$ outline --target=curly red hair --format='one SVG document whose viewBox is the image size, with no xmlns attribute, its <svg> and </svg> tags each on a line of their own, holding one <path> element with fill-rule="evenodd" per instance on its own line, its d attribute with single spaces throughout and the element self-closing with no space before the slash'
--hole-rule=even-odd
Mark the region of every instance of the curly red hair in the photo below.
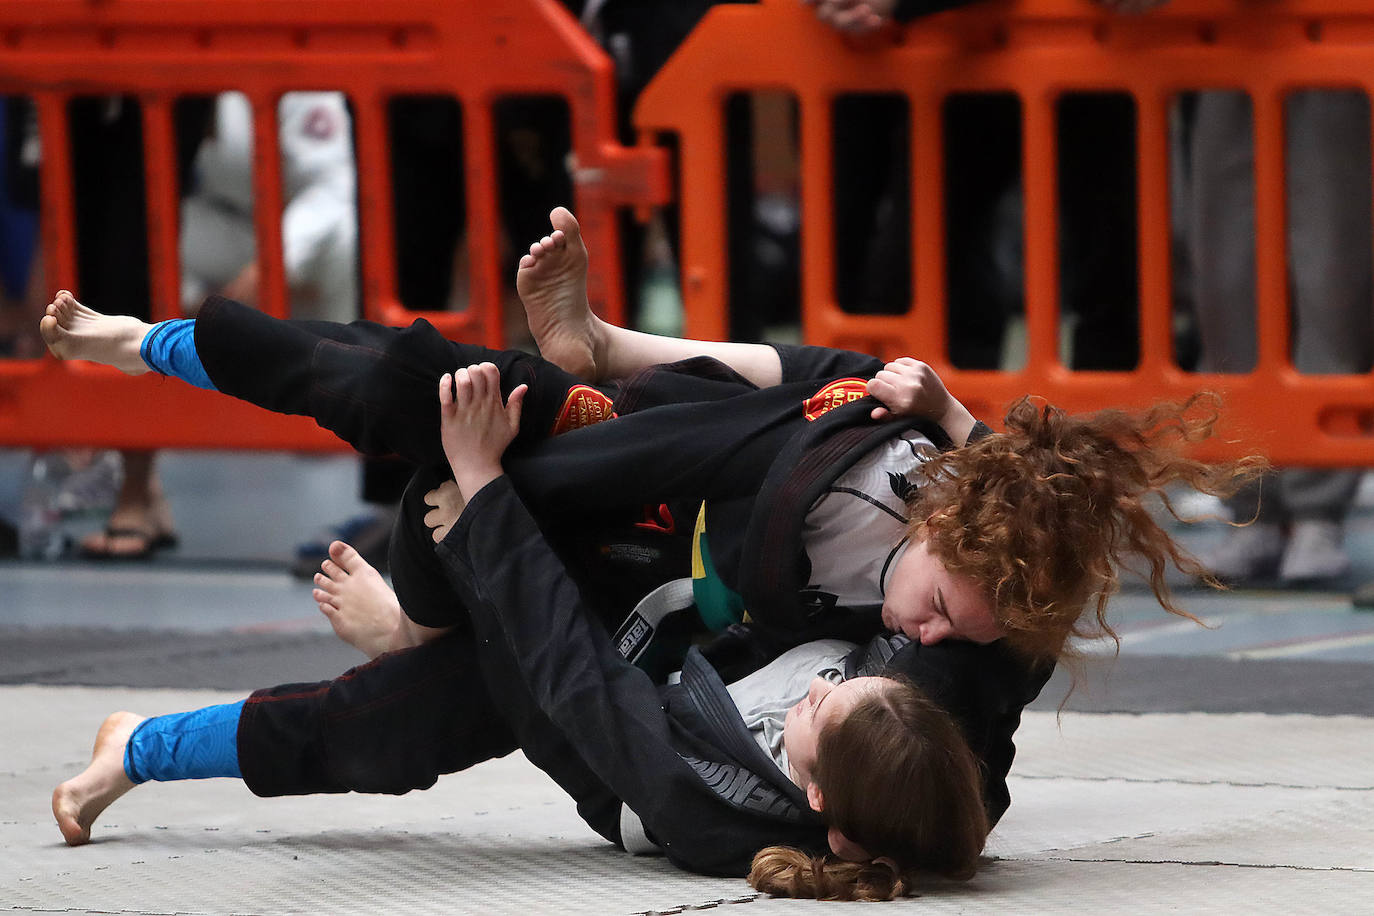
<svg viewBox="0 0 1374 916">
<path fill-rule="evenodd" d="M 1181 404 L 1161 404 L 1139 413 L 1113 409 L 1080 416 L 1022 397 L 1006 412 L 1005 431 L 935 457 L 920 468 L 923 481 L 913 500 L 912 525 L 949 570 L 980 582 L 993 601 L 996 618 L 1013 647 L 1032 657 L 1057 659 L 1066 653 L 1070 637 L 1117 637 L 1105 616 L 1108 599 L 1119 585 L 1118 568 L 1136 556 L 1145 562 L 1143 573 L 1161 606 L 1172 614 L 1197 620 L 1175 603 L 1164 576 L 1169 564 L 1217 585 L 1153 518 L 1147 500 L 1154 493 L 1177 519 L 1165 487 L 1177 481 L 1209 494 L 1226 496 L 1265 468 L 1262 457 L 1209 465 L 1182 454 L 1186 446 L 1212 435 L 1218 415 L 1218 397 L 1204 392 Z"/>
</svg>

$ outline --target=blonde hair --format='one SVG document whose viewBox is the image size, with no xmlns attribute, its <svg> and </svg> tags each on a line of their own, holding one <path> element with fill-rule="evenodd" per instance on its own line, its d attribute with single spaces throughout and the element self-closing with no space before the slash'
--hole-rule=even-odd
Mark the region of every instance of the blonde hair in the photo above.
<svg viewBox="0 0 1374 916">
<path fill-rule="evenodd" d="M 1158 602 L 1168 613 L 1197 620 L 1175 603 L 1164 576 L 1169 565 L 1220 586 L 1151 516 L 1146 497 L 1156 493 L 1172 516 L 1178 518 L 1164 487 L 1178 481 L 1204 493 L 1227 496 L 1266 467 L 1258 456 L 1210 465 L 1183 455 L 1183 448 L 1212 435 L 1218 415 L 1218 396 L 1202 392 L 1182 404 L 1161 404 L 1137 414 L 1115 409 L 1077 416 L 1021 397 L 1006 413 L 1005 431 L 933 458 L 919 469 L 924 479 L 913 500 L 912 532 L 923 536 L 946 568 L 980 582 L 994 602 L 996 618 L 1012 647 L 1031 657 L 1056 659 L 1065 655 L 1070 637 L 1117 637 L 1105 616 L 1108 599 L 1119 585 L 1118 568 L 1128 557 L 1141 557 L 1147 569 L 1146 578 Z"/>
<path fill-rule="evenodd" d="M 814 778 L 824 800 L 823 815 L 828 825 L 879 859 L 863 863 L 846 861 L 832 855 L 815 857 L 791 847 L 769 847 L 756 854 L 748 881 L 758 890 L 781 896 L 839 900 L 885 900 L 910 893 L 920 871 L 961 879 L 972 877 L 990 828 L 982 797 L 982 783 L 976 759 L 950 716 L 905 679 L 889 678 L 890 683 L 861 700 L 844 719 L 828 726 L 819 736 Z"/>
</svg>

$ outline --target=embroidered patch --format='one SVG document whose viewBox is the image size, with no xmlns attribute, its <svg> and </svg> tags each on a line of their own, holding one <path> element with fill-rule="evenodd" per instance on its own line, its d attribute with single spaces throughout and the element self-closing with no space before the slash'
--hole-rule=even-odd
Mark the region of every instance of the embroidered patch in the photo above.
<svg viewBox="0 0 1374 916">
<path fill-rule="evenodd" d="M 838 380 L 827 385 L 810 398 L 802 402 L 805 420 L 813 421 L 834 408 L 843 406 L 867 395 L 867 381 L 859 378 L 848 378 Z"/>
<path fill-rule="evenodd" d="M 633 524 L 637 528 L 672 535 L 676 533 L 675 521 L 666 502 L 655 507 L 647 505 L 643 507 L 644 513 L 644 519 Z"/>
<path fill-rule="evenodd" d="M 566 400 L 558 415 L 551 432 L 555 436 L 569 431 L 602 422 L 617 416 L 613 409 L 614 405 L 612 399 L 596 389 L 587 386 L 577 385 L 570 389 Z"/>
</svg>

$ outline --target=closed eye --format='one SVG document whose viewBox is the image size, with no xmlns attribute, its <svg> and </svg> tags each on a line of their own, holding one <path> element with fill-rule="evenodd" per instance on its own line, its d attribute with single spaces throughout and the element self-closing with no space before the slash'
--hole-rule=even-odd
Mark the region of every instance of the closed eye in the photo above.
<svg viewBox="0 0 1374 916">
<path fill-rule="evenodd" d="M 937 586 L 936 591 L 936 596 L 934 602 L 936 611 L 948 621 L 952 623 L 949 616 L 946 600 L 944 596 L 941 588 Z"/>
<path fill-rule="evenodd" d="M 812 716 L 813 720 L 818 716 L 819 710 L 826 700 L 835 692 L 833 690 L 828 692 L 812 708 Z"/>
</svg>

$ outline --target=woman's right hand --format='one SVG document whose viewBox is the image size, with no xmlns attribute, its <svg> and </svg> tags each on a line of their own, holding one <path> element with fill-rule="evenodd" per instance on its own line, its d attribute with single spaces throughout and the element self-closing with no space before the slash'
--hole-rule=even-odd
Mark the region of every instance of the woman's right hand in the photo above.
<svg viewBox="0 0 1374 916">
<path fill-rule="evenodd" d="M 885 405 L 872 409 L 871 418 L 879 421 L 897 417 L 914 417 L 932 420 L 942 427 L 956 445 L 964 445 L 976 421 L 963 405 L 951 395 L 938 375 L 927 363 L 908 357 L 903 357 L 886 364 L 867 385 L 867 392 Z"/>
<path fill-rule="evenodd" d="M 944 415 L 953 399 L 938 375 L 927 363 L 908 357 L 903 357 L 886 364 L 867 385 L 868 393 L 882 402 L 884 407 L 875 408 L 872 413 L 873 419 L 880 420 L 903 416 L 919 417 L 938 421 Z"/>
<path fill-rule="evenodd" d="M 868 35 L 882 28 L 891 22 L 896 4 L 894 0 L 801 0 L 805 4 L 813 6 L 819 20 L 837 31 L 858 36 Z"/>
</svg>

